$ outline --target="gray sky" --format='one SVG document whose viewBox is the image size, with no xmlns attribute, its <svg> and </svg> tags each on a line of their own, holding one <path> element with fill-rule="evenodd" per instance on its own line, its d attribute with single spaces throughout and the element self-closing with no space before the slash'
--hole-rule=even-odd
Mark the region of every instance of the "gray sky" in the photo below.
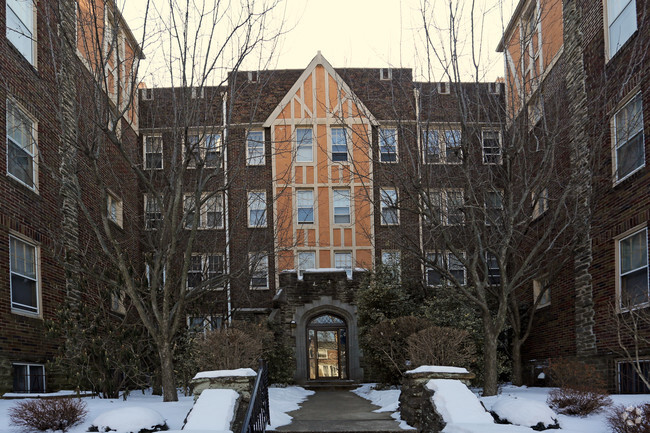
<svg viewBox="0 0 650 433">
<path fill-rule="evenodd" d="M 269 66 L 262 62 L 262 68 L 285 69 L 300 69 L 305 67 L 319 50 L 336 67 L 411 67 L 418 79 L 442 80 L 443 69 L 440 65 L 449 57 L 449 23 L 450 5 L 447 1 L 425 0 L 285 0 L 280 8 L 275 10 L 267 24 L 275 29 L 282 21 L 286 33 L 280 38 Z M 454 14 L 459 17 L 458 34 L 459 58 L 464 81 L 474 79 L 477 72 L 472 66 L 472 44 L 480 61 L 478 79 L 491 81 L 503 75 L 503 57 L 494 51 L 516 4 L 515 0 L 476 0 L 474 11 L 475 41 L 481 41 L 481 46 L 471 43 L 469 19 L 471 3 L 453 0 L 451 6 Z M 152 43 L 150 39 L 143 48 L 147 57 L 141 78 L 150 85 L 165 81 L 159 71 L 166 69 L 157 63 L 165 56 L 160 55 L 162 43 Z M 124 15 L 137 38 L 141 38 L 144 0 L 118 0 L 124 3 Z M 439 58 L 429 49 L 431 67 L 427 67 L 427 54 L 422 13 L 423 6 L 430 24 L 428 28 Z M 253 57 L 242 65 L 242 69 L 258 69 L 259 57 Z M 166 1 L 153 0 L 156 8 L 162 8 Z M 231 69 L 225 61 L 221 66 L 225 70 Z M 232 5 L 238 5 L 240 1 L 234 0 Z"/>
</svg>

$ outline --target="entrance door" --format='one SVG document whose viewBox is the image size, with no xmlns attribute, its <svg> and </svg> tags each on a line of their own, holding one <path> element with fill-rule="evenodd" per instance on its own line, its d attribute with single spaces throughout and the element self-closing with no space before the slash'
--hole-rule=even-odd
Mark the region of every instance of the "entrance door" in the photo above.
<svg viewBox="0 0 650 433">
<path fill-rule="evenodd" d="M 312 380 L 334 380 L 347 379 L 347 327 L 344 321 L 335 315 L 325 314 L 316 317 L 309 322 L 307 329 L 308 339 L 309 378 Z"/>
</svg>

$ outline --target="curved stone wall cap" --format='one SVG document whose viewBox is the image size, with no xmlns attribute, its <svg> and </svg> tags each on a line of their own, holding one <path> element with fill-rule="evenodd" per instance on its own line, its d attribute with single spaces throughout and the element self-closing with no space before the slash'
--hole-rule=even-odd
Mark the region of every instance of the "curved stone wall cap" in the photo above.
<svg viewBox="0 0 650 433">
<path fill-rule="evenodd" d="M 199 372 L 194 376 L 193 380 L 200 379 L 210 378 L 231 377 L 245 377 L 256 376 L 257 374 L 253 369 L 249 368 L 239 368 L 241 369 L 227 370 L 220 370 Z"/>
<path fill-rule="evenodd" d="M 405 372 L 405 374 L 433 373 L 470 373 L 467 369 L 461 367 L 443 366 L 436 366 L 424 365 L 411 370 Z"/>
</svg>

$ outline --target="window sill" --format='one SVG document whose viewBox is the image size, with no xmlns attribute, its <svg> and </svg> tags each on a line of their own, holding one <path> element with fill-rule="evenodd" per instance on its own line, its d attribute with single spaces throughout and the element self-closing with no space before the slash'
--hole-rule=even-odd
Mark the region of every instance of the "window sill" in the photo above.
<svg viewBox="0 0 650 433">
<path fill-rule="evenodd" d="M 38 185 L 36 183 L 34 186 L 30 186 L 22 181 L 11 174 L 7 172 L 6 174 L 9 179 L 24 188 L 25 188 L 35 195 L 40 196 L 38 189 Z"/>
<path fill-rule="evenodd" d="M 628 174 L 624 177 L 620 179 L 615 179 L 613 185 L 614 189 L 615 188 L 620 184 L 624 182 L 632 177 L 637 173 L 641 171 L 645 166 L 645 162 L 644 164 L 640 166 L 636 169 Z"/>
<path fill-rule="evenodd" d="M 248 225 L 248 228 L 251 229 L 263 229 L 267 228 L 267 225 L 256 225 L 254 226 Z"/>
<path fill-rule="evenodd" d="M 11 313 L 16 315 L 25 317 L 39 320 L 43 320 L 43 318 L 40 311 L 36 313 L 33 313 L 28 311 L 17 309 L 13 307 L 11 309 Z"/>
<path fill-rule="evenodd" d="M 249 290 L 256 291 L 265 291 L 269 290 L 269 287 L 257 287 L 249 286 Z"/>
</svg>

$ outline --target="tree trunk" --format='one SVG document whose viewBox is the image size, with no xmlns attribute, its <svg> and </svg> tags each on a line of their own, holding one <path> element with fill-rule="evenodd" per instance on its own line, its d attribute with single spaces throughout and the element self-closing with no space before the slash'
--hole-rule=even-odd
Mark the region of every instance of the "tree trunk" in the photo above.
<svg viewBox="0 0 650 433">
<path fill-rule="evenodd" d="M 522 343 L 520 339 L 519 340 L 519 335 L 515 332 L 513 336 L 512 347 L 512 381 L 513 385 L 518 386 L 523 386 L 523 377 L 521 355 L 521 349 Z"/>
<path fill-rule="evenodd" d="M 166 342 L 160 346 L 159 352 L 161 367 L 161 375 L 163 391 L 163 402 L 169 402 L 178 401 L 178 397 L 173 364 L 172 352 L 170 343 Z"/>
<path fill-rule="evenodd" d="M 497 376 L 498 376 L 497 361 L 497 344 L 498 334 L 494 336 L 487 332 L 485 333 L 484 350 L 484 373 L 483 396 L 489 396 L 496 395 L 498 391 Z"/>
</svg>

